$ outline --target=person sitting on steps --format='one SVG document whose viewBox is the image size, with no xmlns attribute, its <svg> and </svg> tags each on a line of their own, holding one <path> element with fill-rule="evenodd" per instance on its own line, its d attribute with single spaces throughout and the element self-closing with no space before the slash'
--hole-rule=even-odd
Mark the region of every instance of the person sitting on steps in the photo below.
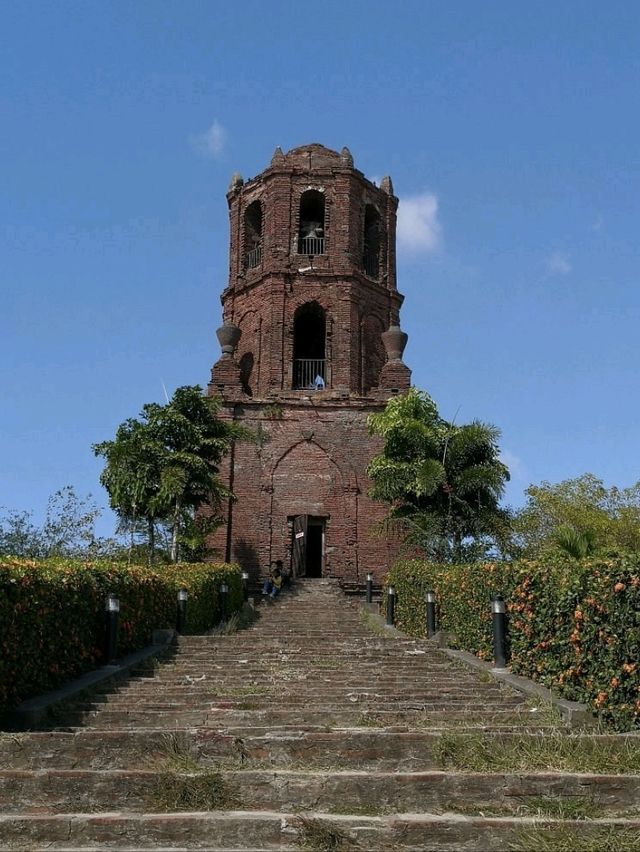
<svg viewBox="0 0 640 852">
<path fill-rule="evenodd" d="M 290 569 L 285 569 L 283 565 L 283 561 L 279 559 L 272 563 L 280 572 L 282 579 L 282 588 L 284 589 L 291 585 L 291 573 Z"/>
<path fill-rule="evenodd" d="M 282 572 L 276 563 L 272 563 L 272 568 L 268 577 L 265 581 L 262 594 L 271 598 L 271 599 L 275 599 L 281 590 L 282 584 Z"/>
</svg>

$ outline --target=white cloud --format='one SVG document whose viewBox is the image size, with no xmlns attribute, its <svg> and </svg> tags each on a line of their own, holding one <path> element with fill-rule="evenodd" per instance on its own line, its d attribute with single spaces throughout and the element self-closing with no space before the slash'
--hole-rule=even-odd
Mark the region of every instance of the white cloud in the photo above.
<svg viewBox="0 0 640 852">
<path fill-rule="evenodd" d="M 547 260 L 547 269 L 550 274 L 557 275 L 566 275 L 572 271 L 572 266 L 566 253 L 560 252 L 559 251 L 551 254 Z"/>
<path fill-rule="evenodd" d="M 205 132 L 191 137 L 190 140 L 192 147 L 200 154 L 207 157 L 218 159 L 222 155 L 227 139 L 227 132 L 216 118 L 212 124 Z"/>
<path fill-rule="evenodd" d="M 442 228 L 438 220 L 438 199 L 436 195 L 430 192 L 424 192 L 418 195 L 401 198 L 399 203 L 398 212 L 397 235 L 400 246 L 413 251 L 434 252 L 439 248 L 442 238 Z"/>
<path fill-rule="evenodd" d="M 526 480 L 528 476 L 525 466 L 520 458 L 516 454 L 505 448 L 501 448 L 500 453 L 500 460 L 506 465 L 510 472 L 512 481 L 518 482 L 522 482 Z"/>
</svg>

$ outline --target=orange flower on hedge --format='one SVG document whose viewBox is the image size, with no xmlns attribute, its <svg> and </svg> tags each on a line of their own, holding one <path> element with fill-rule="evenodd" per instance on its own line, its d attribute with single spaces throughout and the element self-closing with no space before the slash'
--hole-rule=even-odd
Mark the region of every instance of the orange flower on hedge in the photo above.
<svg viewBox="0 0 640 852">
<path fill-rule="evenodd" d="M 574 618 L 578 621 L 583 620 L 584 617 L 582 612 L 579 608 L 574 611 Z"/>
<path fill-rule="evenodd" d="M 614 590 L 615 592 L 619 592 L 625 589 L 626 588 L 625 584 L 621 582 L 617 582 L 614 586 Z"/>
<path fill-rule="evenodd" d="M 594 702 L 597 707 L 599 707 L 603 705 L 607 698 L 607 693 L 603 691 L 598 693 Z M 640 704 L 640 702 L 637 703 Z"/>
<path fill-rule="evenodd" d="M 613 688 L 617 688 L 618 687 L 620 682 L 618 678 L 617 677 L 613 677 L 610 682 L 610 684 Z"/>
<path fill-rule="evenodd" d="M 622 668 L 623 672 L 629 674 L 633 673 L 636 669 L 636 667 L 637 667 L 635 663 L 623 663 Z"/>
</svg>

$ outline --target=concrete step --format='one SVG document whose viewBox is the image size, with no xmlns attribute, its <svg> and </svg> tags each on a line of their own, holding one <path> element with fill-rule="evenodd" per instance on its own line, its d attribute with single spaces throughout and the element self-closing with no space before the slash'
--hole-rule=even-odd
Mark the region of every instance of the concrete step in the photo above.
<svg viewBox="0 0 640 852">
<path fill-rule="evenodd" d="M 524 770 L 519 757 L 549 734 L 562 742 L 557 759 L 567 756 L 563 725 L 508 690 L 447 658 L 430 642 L 375 635 L 330 583 L 301 583 L 274 604 L 259 606 L 259 618 L 250 628 L 233 635 L 182 637 L 152 673 L 141 669 L 128 682 L 68 706 L 62 730 L 0 737 L 0 849 L 134 850 L 300 850 L 506 850 L 561 849 L 581 846 L 632 849 L 626 838 L 640 828 L 640 775 L 552 771 L 553 753 Z M 467 771 L 466 737 L 486 750 L 511 749 L 513 771 Z M 622 738 L 599 739 L 611 746 L 612 765 Z M 575 737 L 577 757 L 586 742 Z"/>
<path fill-rule="evenodd" d="M 303 814 L 271 812 L 230 811 L 226 812 L 155 814 L 72 814 L 36 816 L 0 815 L 0 842 L 6 850 L 52 849 L 79 852 L 90 849 L 171 850 L 297 850 L 301 848 L 367 850 L 371 852 L 402 850 L 439 852 L 528 850 L 540 847 L 531 845 L 531 838 L 546 835 L 548 843 L 561 832 L 572 837 L 574 850 L 582 839 L 592 849 L 598 848 L 598 838 L 606 838 L 610 849 L 615 849 L 615 837 L 620 837 L 620 845 L 640 830 L 640 819 L 577 820 L 569 821 L 529 818 L 488 818 L 480 816 L 413 814 L 399 814 L 392 816 L 357 816 L 318 812 Z M 562 847 L 547 845 L 548 849 Z"/>
<path fill-rule="evenodd" d="M 232 687 L 244 687 L 255 686 L 288 689 L 324 689 L 376 688 L 380 691 L 397 691 L 403 689 L 421 689 L 441 693 L 470 693 L 481 695 L 503 695 L 507 690 L 494 680 L 478 681 L 477 677 L 455 677 L 455 672 L 449 677 L 436 676 L 429 672 L 414 672 L 390 676 L 383 666 L 376 672 L 365 673 L 348 671 L 336 671 L 323 668 L 292 667 L 288 664 L 271 670 L 246 671 L 240 666 L 232 672 L 195 667 L 190 670 L 185 668 L 173 671 L 160 670 L 154 679 L 137 680 L 118 685 L 117 693 L 130 695 L 143 694 L 156 690 L 201 690 L 217 686 Z M 113 694 L 113 688 L 109 687 L 99 694 Z"/>
<path fill-rule="evenodd" d="M 179 729 L 172 732 L 165 728 L 122 730 L 104 730 L 80 729 L 74 732 L 45 732 L 0 736 L 0 766 L 6 769 L 31 769 L 48 768 L 71 769 L 125 769 L 157 767 L 176 753 L 209 767 L 238 760 L 241 754 L 243 766 L 261 765 L 285 768 L 291 766 L 350 768 L 384 771 L 425 770 L 442 768 L 442 742 L 447 730 L 412 730 L 405 726 L 399 730 L 367 727 L 344 729 L 308 728 L 232 728 L 222 731 L 213 728 Z M 500 730 L 469 735 L 467 727 L 458 734 L 458 743 L 466 737 L 477 743 L 479 736 L 491 751 L 518 746 L 530 750 L 544 740 L 544 734 Z M 635 741 L 631 738 L 612 735 L 589 735 L 584 737 L 564 736 L 560 744 L 556 735 L 557 751 L 583 753 L 592 745 L 605 747 L 611 753 L 611 764 L 615 766 L 615 755 Z"/>
<path fill-rule="evenodd" d="M 450 665 L 426 658 L 414 653 L 404 652 L 400 654 L 379 654 L 366 657 L 359 656 L 357 660 L 352 660 L 345 657 L 350 649 L 336 649 L 334 653 L 321 654 L 315 653 L 304 654 L 292 651 L 261 651 L 255 648 L 237 649 L 234 654 L 223 655 L 213 643 L 209 653 L 200 657 L 185 651 L 183 656 L 170 658 L 162 664 L 164 670 L 171 671 L 172 669 L 207 666 L 214 670 L 228 670 L 228 674 L 233 674 L 236 667 L 242 665 L 244 671 L 253 668 L 263 672 L 268 663 L 276 665 L 292 660 L 311 669 L 319 665 L 339 666 L 344 670 L 373 673 L 383 663 L 389 673 L 408 674 L 423 672 L 438 673 L 448 680 L 457 670 Z M 470 677 L 469 671 L 459 671 L 461 677 Z"/>
<path fill-rule="evenodd" d="M 475 703 L 454 709 L 446 707 L 432 709 L 414 708 L 380 707 L 362 702 L 344 706 L 317 706 L 310 710 L 260 708 L 252 709 L 252 703 L 248 698 L 244 705 L 210 707 L 206 709 L 180 710 L 174 711 L 145 709 L 139 710 L 100 710 L 65 714 L 65 723 L 70 726 L 104 728 L 127 727 L 158 727 L 163 724 L 169 730 L 178 727 L 207 727 L 260 725 L 265 727 L 302 724 L 335 727 L 387 726 L 397 724 L 412 724 L 418 726 L 468 724 L 474 725 L 519 724 L 527 727 L 532 721 L 528 711 L 520 713 L 514 708 L 497 706 L 484 710 Z"/>
<path fill-rule="evenodd" d="M 373 679 L 364 683 L 352 682 L 336 683 L 323 678 L 280 681 L 274 678 L 260 682 L 243 680 L 232 681 L 203 679 L 196 681 L 185 680 L 171 684 L 158 683 L 155 687 L 131 690 L 123 689 L 111 692 L 104 692 L 91 696 L 90 701 L 102 703 L 120 698 L 131 700 L 145 700 L 153 696 L 162 700 L 171 700 L 218 694 L 238 694 L 273 695 L 292 698 L 305 695 L 313 696 L 318 694 L 338 697 L 354 693 L 369 693 L 388 698 L 404 695 L 428 697 L 432 699 L 447 698 L 454 699 L 474 699 L 480 701 L 511 698 L 523 701 L 522 697 L 507 688 L 472 689 L 450 686 L 439 688 L 429 683 L 405 684 L 394 684 L 376 683 Z"/>
<path fill-rule="evenodd" d="M 310 700 L 327 708 L 341 708 L 351 705 L 366 705 L 381 711 L 388 710 L 420 709 L 431 711 L 449 708 L 453 710 L 481 707 L 485 710 L 492 708 L 518 708 L 524 706 L 520 699 L 492 697 L 477 701 L 470 701 L 469 696 L 444 697 L 437 701 L 432 694 L 423 695 L 407 693 L 399 695 L 385 695 L 370 691 L 353 690 L 345 693 L 323 693 L 321 689 L 316 693 L 300 695 L 283 694 L 279 695 L 250 692 L 234 695 L 213 690 L 209 693 L 194 694 L 188 693 L 182 697 L 176 696 L 171 700 L 164 700 L 151 696 L 132 699 L 127 696 L 117 696 L 105 701 L 95 701 L 75 706 L 76 712 L 95 712 L 138 711 L 142 710 L 175 712 L 185 708 L 206 710 L 219 707 L 244 709 L 248 703 L 252 709 L 285 709 L 306 708 Z"/>
<path fill-rule="evenodd" d="M 640 816 L 640 776 L 555 773 L 378 772 L 358 770 L 234 770 L 185 772 L 170 770 L 4 770 L 0 771 L 0 812 L 18 814 L 120 811 L 147 812 L 190 809 L 196 803 L 213 811 L 241 805 L 244 810 L 288 811 L 294 801 L 297 809 L 329 811 L 338 805 L 343 813 L 359 813 L 364 806 L 380 815 L 395 813 L 426 812 L 435 814 L 455 812 L 503 815 L 516 814 L 534 815 L 548 808 L 554 816 L 565 808 L 569 814 L 591 818 L 632 815 Z"/>
</svg>

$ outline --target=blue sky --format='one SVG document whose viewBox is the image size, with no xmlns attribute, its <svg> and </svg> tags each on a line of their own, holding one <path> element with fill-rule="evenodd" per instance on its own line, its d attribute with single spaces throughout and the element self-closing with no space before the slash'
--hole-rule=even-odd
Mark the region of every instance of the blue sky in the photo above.
<svg viewBox="0 0 640 852">
<path fill-rule="evenodd" d="M 636 2 L 349 2 L 320 4 L 181 2 L 33 2 L 3 3 L 0 31 L 0 373 L 0 505 L 41 512 L 49 494 L 68 483 L 106 503 L 90 444 L 111 437 L 119 422 L 181 384 L 205 383 L 219 352 L 215 336 L 227 266 L 226 188 L 233 170 L 250 177 L 268 165 L 273 149 L 317 141 L 337 149 L 348 144 L 359 168 L 372 178 L 391 173 L 401 206 L 398 270 L 413 382 L 433 394 L 444 416 L 491 421 L 502 428 L 505 457 L 513 466 L 507 501 L 520 504 L 527 484 L 595 472 L 608 483 L 628 486 L 640 478 L 636 448 L 640 410 L 638 383 L 640 168 L 640 5 Z"/>
</svg>

